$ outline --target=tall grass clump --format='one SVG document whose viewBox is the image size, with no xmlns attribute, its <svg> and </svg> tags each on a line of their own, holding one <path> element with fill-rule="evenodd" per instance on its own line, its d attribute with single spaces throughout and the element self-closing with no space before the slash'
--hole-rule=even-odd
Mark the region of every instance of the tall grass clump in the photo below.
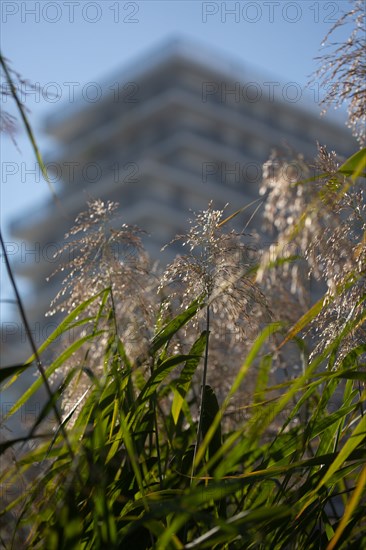
<svg viewBox="0 0 366 550">
<path fill-rule="evenodd" d="M 178 236 L 186 251 L 164 269 L 154 266 L 143 246 L 143 231 L 118 219 L 115 202 L 92 200 L 65 237 L 58 274 L 65 273 L 63 285 L 48 313 L 62 315 L 59 326 L 25 363 L 0 370 L 2 386 L 9 389 L 26 369 L 36 362 L 41 373 L 7 413 L 5 420 L 16 414 L 46 383 L 49 396 L 27 436 L 1 440 L 0 449 L 3 465 L 1 476 L 1 543 L 4 548 L 91 549 L 279 549 L 365 549 L 366 421 L 365 408 L 366 352 L 366 208 L 365 201 L 366 149 L 362 149 L 343 162 L 321 145 L 312 164 L 302 158 L 272 155 L 265 167 L 257 216 L 262 216 L 262 232 L 270 231 L 275 244 L 263 249 L 247 232 L 230 230 L 231 219 L 240 217 L 242 209 L 229 216 L 210 203 L 205 211 L 196 213 L 186 236 Z"/>
</svg>

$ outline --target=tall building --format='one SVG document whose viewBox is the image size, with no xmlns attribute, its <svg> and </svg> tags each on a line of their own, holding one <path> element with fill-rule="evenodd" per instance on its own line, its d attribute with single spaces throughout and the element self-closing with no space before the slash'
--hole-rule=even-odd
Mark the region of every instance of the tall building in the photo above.
<svg viewBox="0 0 366 550">
<path fill-rule="evenodd" d="M 51 284 L 46 284 L 45 279 L 55 268 L 52 255 L 62 242 L 64 234 L 91 197 L 119 201 L 124 222 L 138 225 L 150 234 L 147 247 L 152 256 L 161 256 L 160 247 L 186 228 L 190 211 L 205 208 L 211 198 L 219 209 L 228 203 L 235 209 L 257 198 L 263 162 L 267 160 L 272 149 L 288 143 L 293 149 L 313 158 L 316 151 L 316 140 L 345 155 L 354 151 L 355 144 L 349 131 L 335 119 L 320 118 L 315 98 L 306 98 L 302 89 L 294 82 L 283 83 L 254 75 L 244 67 L 198 45 L 182 40 L 172 40 L 163 44 L 114 75 L 101 86 L 91 83 L 85 87 L 79 99 L 66 104 L 46 120 L 46 130 L 58 143 L 58 149 L 46 157 L 46 163 L 56 186 L 62 209 L 51 198 L 40 210 L 15 221 L 12 227 L 14 237 L 38 247 L 39 261 L 18 264 L 18 273 L 28 277 L 34 285 L 33 301 L 27 305 L 31 319 L 40 321 L 56 291 L 57 279 Z"/>
</svg>

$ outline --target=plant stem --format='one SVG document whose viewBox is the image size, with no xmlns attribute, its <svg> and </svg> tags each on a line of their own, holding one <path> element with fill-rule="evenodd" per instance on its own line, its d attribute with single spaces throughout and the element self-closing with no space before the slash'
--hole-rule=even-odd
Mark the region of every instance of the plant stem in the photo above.
<svg viewBox="0 0 366 550">
<path fill-rule="evenodd" d="M 18 109 L 23 122 L 29 139 L 35 155 L 43 176 L 48 185 L 54 200 L 60 210 L 61 213 L 64 218 L 68 219 L 68 216 L 53 186 L 44 163 L 31 127 L 25 112 L 25 109 L 18 95 L 5 59 L 0 52 L 0 64 L 4 71 L 6 79 L 9 85 L 10 91 Z"/>
<path fill-rule="evenodd" d="M 65 429 L 63 425 L 61 416 L 54 401 L 54 395 L 50 386 L 34 340 L 32 334 L 25 311 L 13 274 L 8 257 L 7 252 L 1 231 L 0 232 L 0 239 L 8 275 L 15 294 L 20 313 L 32 350 L 34 356 L 36 360 L 37 367 L 40 373 L 51 403 L 52 408 L 53 410 L 61 432 L 66 444 L 70 456 L 74 459 L 74 454 Z"/>
<path fill-rule="evenodd" d="M 155 443 L 157 454 L 158 469 L 159 477 L 159 482 L 161 491 L 163 487 L 163 477 L 161 459 L 160 447 L 158 426 L 157 409 L 157 403 L 156 392 L 151 398 L 150 402 L 153 409 L 154 423 L 155 439 Z M 150 372 L 152 377 L 154 370 L 154 358 L 152 356 L 150 366 Z M 150 449 L 152 449 L 152 433 L 150 433 L 151 438 L 150 445 Z"/>
<path fill-rule="evenodd" d="M 206 309 L 206 341 L 204 363 L 203 373 L 202 377 L 201 398 L 199 420 L 198 424 L 196 442 L 193 459 L 192 465 L 191 480 L 191 484 L 194 475 L 195 467 L 195 461 L 198 448 L 199 447 L 202 429 L 202 423 L 205 403 L 204 402 L 205 391 L 207 375 L 208 365 L 209 341 L 210 317 L 210 306 L 208 305 Z"/>
</svg>

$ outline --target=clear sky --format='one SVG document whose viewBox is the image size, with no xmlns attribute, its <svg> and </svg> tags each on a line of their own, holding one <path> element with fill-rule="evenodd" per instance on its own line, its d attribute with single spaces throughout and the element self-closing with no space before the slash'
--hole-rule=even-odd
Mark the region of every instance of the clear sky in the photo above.
<svg viewBox="0 0 366 550">
<path fill-rule="evenodd" d="M 140 1 L 104 0 L 11 1 L 1 0 L 1 48 L 3 55 L 11 61 L 12 67 L 24 77 L 46 89 L 51 96 L 44 98 L 39 93 L 31 94 L 25 99 L 30 121 L 43 155 L 55 146 L 43 132 L 44 117 L 72 100 L 70 81 L 77 95 L 91 82 L 102 83 L 109 75 L 148 52 L 150 48 L 170 37 L 178 36 L 193 39 L 214 52 L 220 52 L 255 70 L 259 74 L 268 73 L 283 83 L 296 82 L 302 89 L 317 66 L 314 58 L 321 53 L 321 41 L 339 16 L 351 6 L 348 0 L 327 1 L 305 0 L 296 1 L 272 0 L 202 2 L 195 0 Z M 50 195 L 46 183 L 28 172 L 35 168 L 35 159 L 20 122 L 17 136 L 18 150 L 7 136 L 1 136 L 2 175 L 1 196 L 2 230 L 9 241 L 9 223 L 14 217 L 26 216 L 29 211 L 37 208 Z M 9 99 L 1 107 L 15 113 Z M 347 38 L 347 28 L 338 38 Z M 61 97 L 52 95 L 56 90 Z"/>
</svg>

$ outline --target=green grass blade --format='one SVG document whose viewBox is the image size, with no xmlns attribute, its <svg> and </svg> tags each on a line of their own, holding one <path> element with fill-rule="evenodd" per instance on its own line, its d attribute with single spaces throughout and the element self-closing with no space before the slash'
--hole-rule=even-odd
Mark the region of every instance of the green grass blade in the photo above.
<svg viewBox="0 0 366 550">
<path fill-rule="evenodd" d="M 193 345 L 189 353 L 189 354 L 195 358 L 187 360 L 178 379 L 175 383 L 173 389 L 174 394 L 171 412 L 174 423 L 177 424 L 180 413 L 187 393 L 192 382 L 192 378 L 203 355 L 206 343 L 206 331 L 203 332 Z"/>
<path fill-rule="evenodd" d="M 165 327 L 163 327 L 153 339 L 150 345 L 150 354 L 153 355 L 167 342 L 171 339 L 173 335 L 189 321 L 197 312 L 203 305 L 202 299 L 198 299 L 193 301 L 189 307 L 183 312 L 170 321 L 168 323 Z"/>
<path fill-rule="evenodd" d="M 53 363 L 46 369 L 45 373 L 48 379 L 60 366 L 62 366 L 66 360 L 70 358 L 72 354 L 76 351 L 86 342 L 92 340 L 96 336 L 100 335 L 104 332 L 102 331 L 95 334 L 88 335 L 79 339 L 66 349 L 63 353 L 59 355 Z M 3 420 L 8 419 L 12 415 L 18 411 L 28 400 L 34 393 L 42 387 L 43 383 L 43 379 L 39 377 L 15 404 L 11 408 Z"/>
</svg>

